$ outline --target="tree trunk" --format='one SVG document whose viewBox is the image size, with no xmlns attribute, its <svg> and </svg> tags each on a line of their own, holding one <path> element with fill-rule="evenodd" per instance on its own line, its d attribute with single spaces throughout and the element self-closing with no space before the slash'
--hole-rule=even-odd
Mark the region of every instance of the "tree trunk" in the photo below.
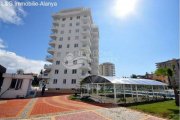
<svg viewBox="0 0 180 120">
<path fill-rule="evenodd" d="M 170 81 L 170 76 L 168 76 L 168 78 L 171 83 L 172 87 L 174 91 L 175 99 L 176 106 L 179 106 L 180 105 L 179 102 L 179 97 L 176 85 L 176 82 L 172 76 Z"/>
</svg>

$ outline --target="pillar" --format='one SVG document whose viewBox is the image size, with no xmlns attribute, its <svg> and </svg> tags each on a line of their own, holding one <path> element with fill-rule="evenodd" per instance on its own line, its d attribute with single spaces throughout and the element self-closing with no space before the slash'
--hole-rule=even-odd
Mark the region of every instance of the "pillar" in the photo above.
<svg viewBox="0 0 180 120">
<path fill-rule="evenodd" d="M 117 85 L 113 84 L 114 90 L 114 103 L 116 104 L 117 103 L 116 90 L 116 86 Z"/>
<path fill-rule="evenodd" d="M 137 103 L 138 101 L 138 96 L 137 85 L 135 85 L 136 95 Z"/>
</svg>

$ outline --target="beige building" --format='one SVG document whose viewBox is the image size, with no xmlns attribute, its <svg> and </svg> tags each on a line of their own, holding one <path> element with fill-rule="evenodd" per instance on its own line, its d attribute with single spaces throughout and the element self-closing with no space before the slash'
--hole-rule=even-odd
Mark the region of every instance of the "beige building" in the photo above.
<svg viewBox="0 0 180 120">
<path fill-rule="evenodd" d="M 180 59 L 174 59 L 170 60 L 162 62 L 156 63 L 157 68 L 171 68 L 169 69 L 173 70 L 174 74 L 173 78 L 174 76 L 176 83 L 177 87 L 178 86 L 180 82 L 180 77 L 179 79 L 180 73 L 180 65 L 179 67 L 180 63 Z"/>
<path fill-rule="evenodd" d="M 113 63 L 107 62 L 105 63 L 103 63 L 99 65 L 99 75 L 106 76 L 115 76 L 115 65 Z"/>
</svg>

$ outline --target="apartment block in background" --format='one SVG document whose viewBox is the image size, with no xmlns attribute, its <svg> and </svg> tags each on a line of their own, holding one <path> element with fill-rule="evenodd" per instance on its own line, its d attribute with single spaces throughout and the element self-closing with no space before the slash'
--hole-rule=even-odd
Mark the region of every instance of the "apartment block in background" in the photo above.
<svg viewBox="0 0 180 120">
<path fill-rule="evenodd" d="M 103 63 L 99 65 L 99 75 L 106 76 L 115 76 L 115 65 L 113 63 L 107 62 L 105 63 Z"/>
<path fill-rule="evenodd" d="M 173 59 L 171 60 L 170 60 L 162 62 L 156 63 L 157 68 L 170 68 L 173 72 L 174 75 L 173 76 L 176 82 L 176 85 L 179 86 L 180 82 L 180 77 L 179 79 L 180 75 L 180 59 Z M 171 83 L 170 84 L 171 86 Z"/>
</svg>

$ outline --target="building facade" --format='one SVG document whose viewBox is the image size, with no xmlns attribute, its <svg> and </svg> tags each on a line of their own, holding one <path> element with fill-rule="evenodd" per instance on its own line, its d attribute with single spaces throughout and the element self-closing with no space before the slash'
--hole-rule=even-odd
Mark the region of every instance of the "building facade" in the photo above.
<svg viewBox="0 0 180 120">
<path fill-rule="evenodd" d="M 71 9 L 61 10 L 61 11 L 57 13 L 52 15 L 53 20 L 52 27 L 52 34 L 50 35 L 51 39 L 49 43 L 50 47 L 49 46 L 48 51 L 49 55 L 45 59 L 51 63 L 52 64 L 46 65 L 44 66 L 45 70 L 43 77 L 47 82 L 47 88 L 50 89 L 62 90 L 63 89 L 74 89 L 79 88 L 81 80 L 89 75 L 98 75 L 98 70 L 99 58 L 98 54 L 99 50 L 98 45 L 99 37 L 99 33 L 98 28 L 93 22 L 90 9 L 86 8 L 74 8 L 76 9 Z"/>
<path fill-rule="evenodd" d="M 115 65 L 113 63 L 107 62 L 105 63 L 103 63 L 99 65 L 99 75 L 106 76 L 115 76 Z"/>
<path fill-rule="evenodd" d="M 180 82 L 180 77 L 179 79 L 180 75 L 180 59 L 174 59 L 170 60 L 162 62 L 156 63 L 157 68 L 170 68 L 173 72 L 173 76 L 176 82 L 176 85 L 179 86 Z M 169 84 L 171 85 L 172 80 Z"/>
<path fill-rule="evenodd" d="M 31 86 L 32 81 L 33 79 L 33 75 L 17 74 L 4 73 L 3 75 L 4 79 L 4 81 L 3 81 L 0 93 L 0 98 L 17 98 L 24 97 L 22 98 L 28 97 L 31 91 L 32 91 Z"/>
</svg>

